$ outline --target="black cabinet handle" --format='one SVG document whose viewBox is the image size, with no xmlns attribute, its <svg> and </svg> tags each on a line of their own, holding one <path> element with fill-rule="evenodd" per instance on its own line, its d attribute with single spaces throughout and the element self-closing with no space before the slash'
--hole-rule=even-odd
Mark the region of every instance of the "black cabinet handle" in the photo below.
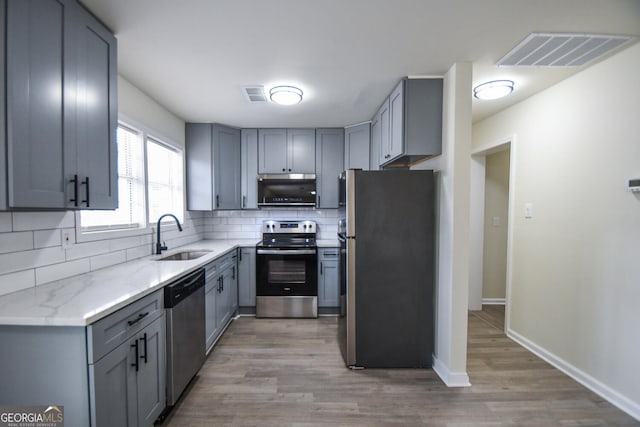
<svg viewBox="0 0 640 427">
<path fill-rule="evenodd" d="M 236 279 L 236 268 L 234 265 L 232 268 L 232 279 Z"/>
<path fill-rule="evenodd" d="M 320 266 L 320 274 L 323 275 L 323 264 L 321 261 Z"/>
<path fill-rule="evenodd" d="M 139 314 L 137 318 L 133 320 L 131 320 L 127 322 L 129 326 L 131 326 L 137 323 L 149 314 L 149 312 L 147 312 Z"/>
<path fill-rule="evenodd" d="M 137 373 L 139 370 L 139 351 L 138 340 L 137 340 L 130 346 L 134 348 L 135 348 L 135 352 L 134 363 L 131 364 L 131 366 L 135 367 Z"/>
<path fill-rule="evenodd" d="M 219 208 L 219 195 L 216 195 L 216 208 Z"/>
<path fill-rule="evenodd" d="M 74 195 L 72 199 L 69 199 L 70 202 L 73 202 L 75 207 L 77 207 L 79 203 L 78 200 L 78 176 L 76 173 L 73 178 L 69 180 L 69 182 L 75 184 L 73 185 L 74 191 Z"/>
<path fill-rule="evenodd" d="M 144 333 L 142 338 L 139 340 L 143 341 L 144 345 L 143 347 L 144 351 L 144 355 L 139 357 L 141 358 L 139 359 L 143 359 L 145 364 L 149 363 L 148 362 L 147 356 L 148 352 L 147 347 L 147 333 Z"/>
<path fill-rule="evenodd" d="M 285 172 L 286 170 L 286 168 L 283 168 L 282 171 Z"/>
<path fill-rule="evenodd" d="M 242 196 L 242 208 L 245 208 L 246 206 L 246 196 Z"/>
<path fill-rule="evenodd" d="M 221 292 L 225 291 L 224 290 L 224 276 L 222 276 L 220 277 L 221 281 Z"/>
<path fill-rule="evenodd" d="M 90 186 L 89 177 L 87 176 L 85 180 L 81 182 L 82 185 L 86 185 L 85 189 L 85 193 L 86 199 L 81 202 L 86 203 L 87 208 L 88 207 L 90 207 Z"/>
</svg>

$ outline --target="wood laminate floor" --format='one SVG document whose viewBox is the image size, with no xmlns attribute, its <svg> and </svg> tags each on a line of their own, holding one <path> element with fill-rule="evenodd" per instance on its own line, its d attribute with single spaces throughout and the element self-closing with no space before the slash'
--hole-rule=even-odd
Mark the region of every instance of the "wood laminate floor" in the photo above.
<svg viewBox="0 0 640 427">
<path fill-rule="evenodd" d="M 473 386 L 465 388 L 447 388 L 432 370 L 382 369 L 349 370 L 345 367 L 336 340 L 337 319 L 333 316 L 316 319 L 258 319 L 245 316 L 234 321 L 209 356 L 187 393 L 163 425 L 173 427 L 240 426 L 511 426 L 639 426 L 638 422 L 507 338 L 502 331 L 476 316 L 469 315 L 468 372 Z"/>
</svg>

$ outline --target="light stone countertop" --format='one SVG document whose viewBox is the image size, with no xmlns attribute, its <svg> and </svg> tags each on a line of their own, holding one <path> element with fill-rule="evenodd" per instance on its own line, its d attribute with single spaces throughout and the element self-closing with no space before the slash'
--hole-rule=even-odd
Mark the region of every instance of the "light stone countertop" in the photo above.
<svg viewBox="0 0 640 427">
<path fill-rule="evenodd" d="M 0 297 L 0 325 L 65 326 L 86 326 L 151 293 L 162 288 L 176 279 L 205 265 L 231 250 L 240 247 L 255 246 L 257 240 L 202 240 L 179 248 L 174 248 L 161 255 L 155 255 L 46 284 L 5 295 Z M 189 249 L 210 250 L 211 253 L 191 261 L 155 261 L 159 258 Z"/>
</svg>

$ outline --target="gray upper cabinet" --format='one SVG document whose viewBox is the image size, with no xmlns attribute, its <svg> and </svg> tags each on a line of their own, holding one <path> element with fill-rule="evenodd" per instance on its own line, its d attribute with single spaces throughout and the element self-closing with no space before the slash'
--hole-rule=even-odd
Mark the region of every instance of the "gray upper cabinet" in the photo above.
<svg viewBox="0 0 640 427">
<path fill-rule="evenodd" d="M 100 209 L 113 208 L 117 206 L 116 132 L 117 128 L 117 63 L 116 40 L 112 33 L 82 7 L 74 7 L 77 14 L 74 36 L 77 77 L 76 93 L 78 97 L 76 111 L 77 116 L 76 131 L 76 143 L 71 146 L 77 148 L 75 157 L 67 157 L 66 164 L 75 164 L 79 177 L 85 177 L 85 196 L 90 199 L 87 208 Z"/>
<path fill-rule="evenodd" d="M 261 174 L 276 173 L 315 173 L 315 129 L 258 129 L 258 172 Z"/>
<path fill-rule="evenodd" d="M 259 160 L 258 172 L 262 174 L 269 173 L 284 173 L 287 169 L 287 156 L 288 154 L 286 129 L 260 129 L 258 132 L 258 162 Z"/>
<path fill-rule="evenodd" d="M 116 143 L 117 111 L 117 91 L 116 38 L 75 0 L 26 0 L 6 2 L 6 18 L 3 23 L 6 27 L 6 49 L 4 58 L 6 70 L 6 131 L 7 169 L 6 196 L 0 203 L 1 208 L 26 208 L 113 209 L 117 206 Z"/>
<path fill-rule="evenodd" d="M 378 165 L 382 164 L 386 161 L 385 158 L 389 152 L 390 130 L 389 99 L 387 97 L 377 112 L 372 121 L 372 144 L 376 145 L 375 150 L 378 154 L 376 161 Z"/>
<path fill-rule="evenodd" d="M 257 129 L 241 129 L 241 209 L 257 209 L 257 185 L 258 163 L 257 157 L 258 151 L 258 133 Z"/>
<path fill-rule="evenodd" d="M 344 130 L 340 128 L 338 129 L 316 129 L 316 151 L 315 155 L 316 167 L 316 187 L 317 193 L 316 208 L 338 208 L 339 198 L 338 178 L 340 174 L 344 169 Z"/>
<path fill-rule="evenodd" d="M 287 173 L 316 173 L 315 150 L 315 129 L 288 129 L 287 133 L 288 162 Z"/>
<path fill-rule="evenodd" d="M 398 84 L 389 97 L 389 140 L 384 142 L 384 131 L 381 132 L 381 166 L 407 166 L 416 161 L 441 154 L 442 137 L 443 81 L 440 77 L 429 79 L 404 79 Z"/>
<path fill-rule="evenodd" d="M 241 204 L 240 189 L 241 161 L 240 157 L 241 151 L 240 130 L 216 124 L 202 123 L 187 123 L 185 127 L 187 191 L 187 210 L 209 211 L 216 209 L 239 209 Z"/>
<path fill-rule="evenodd" d="M 241 147 L 240 130 L 216 124 L 213 124 L 213 138 L 214 156 L 213 163 L 214 171 L 215 209 L 240 209 L 241 205 L 240 189 L 241 179 Z"/>
<path fill-rule="evenodd" d="M 209 211 L 214 209 L 213 180 L 213 161 L 212 128 L 211 124 L 205 123 L 185 123 L 186 169 L 187 210 L 202 211 Z"/>
<path fill-rule="evenodd" d="M 344 131 L 344 139 L 345 143 L 344 152 L 344 169 L 360 169 L 367 170 L 369 169 L 370 149 L 370 123 L 363 123 L 363 124 L 347 127 Z"/>
</svg>

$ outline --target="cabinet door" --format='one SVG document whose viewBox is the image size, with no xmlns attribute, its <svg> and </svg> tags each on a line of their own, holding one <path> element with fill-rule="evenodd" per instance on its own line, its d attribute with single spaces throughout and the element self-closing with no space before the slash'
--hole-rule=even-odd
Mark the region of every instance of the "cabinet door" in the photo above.
<svg viewBox="0 0 640 427">
<path fill-rule="evenodd" d="M 152 427 L 154 422 L 165 408 L 166 400 L 166 394 L 165 385 L 166 381 L 165 344 L 164 316 L 160 316 L 138 334 L 139 356 L 139 369 L 137 373 L 138 426 L 145 426 Z"/>
<path fill-rule="evenodd" d="M 315 129 L 287 129 L 287 136 L 288 162 L 286 173 L 301 173 L 312 174 L 316 173 L 315 150 Z"/>
<path fill-rule="evenodd" d="M 71 9 L 75 12 L 72 19 L 74 30 L 67 42 L 74 45 L 74 64 L 66 64 L 76 69 L 76 131 L 74 141 L 66 152 L 67 165 L 73 165 L 75 170 L 67 171 L 66 175 L 69 180 L 75 173 L 81 177 L 80 196 L 87 202 L 79 204 L 81 208 L 98 209 L 116 209 L 118 204 L 117 192 L 116 147 L 117 113 L 117 47 L 116 40 L 112 33 L 78 3 Z"/>
<path fill-rule="evenodd" d="M 255 307 L 256 303 L 256 273 L 255 269 L 256 257 L 256 251 L 254 247 L 249 248 L 241 248 L 238 269 L 238 284 L 239 306 L 242 307 Z"/>
<path fill-rule="evenodd" d="M 403 153 L 404 133 L 404 81 L 401 81 L 392 92 L 389 98 L 389 119 L 390 127 L 389 132 L 390 138 L 389 143 L 388 160 L 395 158 Z"/>
<path fill-rule="evenodd" d="M 71 85 L 76 77 L 64 63 L 65 55 L 71 55 L 65 48 L 65 26 L 71 25 L 66 18 L 67 2 L 54 0 L 7 1 L 6 15 L 6 83 L 8 203 L 11 208 L 63 208 L 67 206 L 64 166 L 65 135 L 73 130 L 74 105 L 66 100 L 65 95 L 74 89 Z"/>
<path fill-rule="evenodd" d="M 390 149 L 389 145 L 390 137 L 390 125 L 389 102 L 389 97 L 383 103 L 378 111 L 376 115 L 379 121 L 380 136 L 379 141 L 380 164 L 384 163 L 390 159 Z"/>
<path fill-rule="evenodd" d="M 241 134 L 241 209 L 258 209 L 257 200 L 257 185 L 258 163 L 257 157 L 258 153 L 258 134 L 257 129 L 242 129 Z"/>
<path fill-rule="evenodd" d="M 339 248 L 328 248 L 319 250 L 319 261 L 318 272 L 319 276 L 318 297 L 318 306 L 323 307 L 339 307 L 339 279 L 338 260 Z"/>
<path fill-rule="evenodd" d="M 216 298 L 218 294 L 218 274 L 212 273 L 211 275 L 207 274 L 205 289 L 205 323 L 206 347 L 208 352 L 215 341 L 218 334 L 218 330 L 216 322 L 217 321 Z"/>
<path fill-rule="evenodd" d="M 5 68 L 6 64 L 5 60 L 6 46 L 6 0 L 0 0 L 0 82 L 5 83 Z M 5 102 L 0 102 L 0 135 L 3 135 L 0 138 L 0 165 L 4 166 L 7 165 L 6 152 L 6 117 L 5 112 L 6 100 L 5 84 L 0 84 L 0 99 L 5 100 Z M 5 211 L 8 207 L 7 202 L 7 179 L 6 172 L 0 174 L 0 209 Z"/>
<path fill-rule="evenodd" d="M 345 129 L 345 140 L 344 161 L 345 169 L 359 169 L 368 170 L 369 167 L 370 134 L 370 123 L 364 123 L 359 125 L 349 127 Z"/>
<path fill-rule="evenodd" d="M 316 132 L 316 154 L 315 152 L 317 180 L 316 178 L 317 192 L 317 197 L 316 206 L 319 208 L 338 208 L 339 198 L 339 187 L 338 183 L 339 175 L 344 169 L 344 133 L 343 129 L 318 129 Z"/>
<path fill-rule="evenodd" d="M 231 272 L 229 284 L 229 293 L 228 298 L 230 309 L 230 316 L 234 316 L 238 309 L 238 279 L 239 281 L 238 266 L 235 261 L 238 257 L 234 256 L 234 263 L 231 268 Z"/>
<path fill-rule="evenodd" d="M 377 113 L 372 120 L 371 125 L 370 147 L 369 166 L 370 170 L 379 170 L 380 160 L 380 150 L 381 128 L 381 122 L 380 118 Z"/>
<path fill-rule="evenodd" d="M 258 172 L 262 174 L 267 173 L 283 173 L 287 171 L 287 133 L 286 129 L 260 129 L 258 132 Z"/>
<path fill-rule="evenodd" d="M 214 209 L 213 184 L 213 180 L 212 125 L 207 123 L 186 123 L 185 128 L 186 160 L 186 172 L 187 210 L 210 211 Z"/>
<path fill-rule="evenodd" d="M 240 130 L 227 127 L 215 124 L 213 125 L 214 165 L 214 173 L 215 205 L 216 209 L 240 209 L 241 205 L 240 194 Z"/>
<path fill-rule="evenodd" d="M 92 427 L 113 426 L 133 427 L 138 425 L 136 391 L 136 371 L 134 363 L 135 351 L 134 345 L 137 340 L 133 340 L 122 344 L 90 367 L 93 378 L 94 387 L 92 401 L 93 411 Z"/>
<path fill-rule="evenodd" d="M 222 271 L 218 279 L 218 289 L 216 297 L 216 325 L 219 331 L 221 331 L 230 319 L 231 315 L 231 301 L 230 297 L 232 285 L 231 280 L 231 268 L 228 268 Z"/>
</svg>

